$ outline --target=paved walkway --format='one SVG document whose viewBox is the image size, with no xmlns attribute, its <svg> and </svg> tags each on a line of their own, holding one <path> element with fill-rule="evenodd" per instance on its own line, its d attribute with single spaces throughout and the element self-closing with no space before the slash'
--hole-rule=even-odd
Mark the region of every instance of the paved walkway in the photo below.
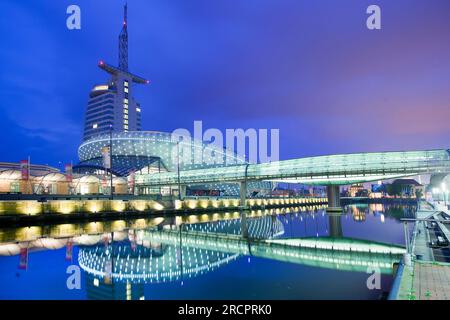
<svg viewBox="0 0 450 320">
<path fill-rule="evenodd" d="M 413 245 L 413 251 L 416 257 L 420 256 L 421 260 L 433 262 L 434 260 L 433 251 L 428 244 L 430 240 L 429 237 L 428 231 L 425 226 L 425 221 L 416 221 L 415 230 L 415 237 Z"/>
<path fill-rule="evenodd" d="M 421 260 L 428 261 L 434 261 L 433 251 L 428 244 L 430 240 L 429 237 L 428 231 L 426 228 L 426 223 L 423 221 L 416 221 L 415 224 L 413 238 L 413 252 L 416 257 L 421 255 Z M 416 215 L 417 219 L 431 219 L 436 212 L 432 206 L 428 202 L 421 201 Z"/>
<path fill-rule="evenodd" d="M 419 219 L 430 219 L 434 214 L 440 212 L 436 209 L 430 204 L 424 201 L 420 201 L 418 210 L 417 210 L 416 214 L 416 218 Z"/>
<path fill-rule="evenodd" d="M 435 262 L 432 250 L 428 247 L 429 237 L 428 232 L 423 221 L 416 221 L 414 235 L 413 249 L 412 266 L 404 266 L 403 271 L 400 276 L 400 283 L 395 299 L 400 300 L 450 300 L 450 263 Z M 421 202 L 417 214 L 417 219 L 429 219 L 434 217 L 437 221 L 437 213 L 442 211 L 434 207 L 427 203 Z M 417 255 L 422 256 L 422 260 L 416 260 Z"/>
<path fill-rule="evenodd" d="M 450 264 L 415 261 L 413 268 L 405 267 L 402 277 L 399 291 L 397 296 L 397 300 L 450 300 Z"/>
</svg>

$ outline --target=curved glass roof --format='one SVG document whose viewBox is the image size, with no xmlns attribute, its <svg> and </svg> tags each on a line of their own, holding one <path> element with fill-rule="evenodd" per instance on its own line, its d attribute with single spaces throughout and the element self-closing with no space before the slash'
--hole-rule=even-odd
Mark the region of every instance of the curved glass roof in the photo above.
<svg viewBox="0 0 450 320">
<path fill-rule="evenodd" d="M 112 133 L 112 152 L 113 156 L 139 157 L 158 157 L 169 171 L 176 171 L 179 162 L 181 170 L 198 169 L 209 167 L 218 167 L 229 165 L 244 164 L 245 160 L 232 152 L 228 151 L 213 144 L 208 144 L 191 138 L 164 132 L 150 131 L 131 131 L 127 132 Z M 94 159 L 101 159 L 102 155 L 101 151 L 103 147 L 110 145 L 110 134 L 103 134 L 83 142 L 78 149 L 79 158 L 82 163 Z"/>
</svg>

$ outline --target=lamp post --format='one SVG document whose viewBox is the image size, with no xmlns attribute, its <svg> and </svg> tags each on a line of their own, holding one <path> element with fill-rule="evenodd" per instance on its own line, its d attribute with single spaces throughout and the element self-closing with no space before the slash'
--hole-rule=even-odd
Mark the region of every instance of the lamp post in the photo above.
<svg viewBox="0 0 450 320">
<path fill-rule="evenodd" d="M 113 200 L 113 181 L 112 168 L 113 164 L 112 153 L 112 125 L 110 125 L 109 140 L 109 145 L 110 163 L 110 199 Z"/>
<path fill-rule="evenodd" d="M 442 182 L 441 186 L 441 190 L 443 194 L 444 205 L 447 207 L 447 198 L 448 198 L 447 196 L 448 192 L 445 182 Z"/>
<path fill-rule="evenodd" d="M 31 171 L 31 158 L 32 157 L 28 156 L 28 162 L 26 170 L 27 168 L 27 174 L 28 180 L 30 191 L 33 194 L 35 194 L 35 189 L 34 191 L 33 186 L 30 179 Z"/>
<path fill-rule="evenodd" d="M 177 168 L 178 186 L 178 197 L 180 201 L 182 200 L 181 197 L 181 190 L 180 175 L 180 171 L 179 154 L 179 139 L 177 142 Z"/>
</svg>

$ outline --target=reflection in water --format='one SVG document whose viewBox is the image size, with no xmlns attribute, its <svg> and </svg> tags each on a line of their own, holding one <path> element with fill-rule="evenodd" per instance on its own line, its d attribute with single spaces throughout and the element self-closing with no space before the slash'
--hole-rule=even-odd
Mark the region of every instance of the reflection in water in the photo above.
<svg viewBox="0 0 450 320">
<path fill-rule="evenodd" d="M 222 234 L 231 236 L 240 234 L 240 221 L 236 220 L 218 221 L 211 223 L 189 225 L 183 226 L 172 232 L 175 236 L 173 243 L 168 244 L 148 238 L 147 234 L 157 232 L 156 229 L 136 232 L 136 240 L 115 242 L 113 237 L 106 245 L 82 246 L 79 253 L 79 265 L 85 271 L 102 279 L 108 278 L 114 281 L 123 281 L 136 283 L 143 282 L 147 283 L 175 281 L 180 279 L 193 277 L 212 270 L 236 258 L 239 254 L 229 253 L 208 249 L 184 246 L 181 234 L 186 233 L 200 233 L 216 235 Z M 266 239 L 279 236 L 284 233 L 282 223 L 277 219 L 271 216 L 266 216 L 261 218 L 249 220 L 248 227 L 249 237 L 255 239 Z M 169 232 L 172 228 L 168 226 L 164 232 Z"/>
<path fill-rule="evenodd" d="M 340 214 L 335 214 L 331 213 L 328 217 L 329 221 L 329 236 L 333 238 L 339 238 L 343 237 L 342 224 L 342 215 Z"/>
<path fill-rule="evenodd" d="M 396 220 L 414 213 L 414 209 L 396 206 L 360 205 L 348 207 L 343 214 L 328 214 L 317 208 L 306 213 L 279 211 L 256 211 L 246 213 L 244 225 L 239 213 L 231 213 L 177 217 L 172 217 L 106 222 L 92 222 L 85 224 L 73 224 L 0 230 L 0 255 L 19 255 L 21 264 L 28 265 L 28 252 L 45 249 L 54 250 L 66 247 L 66 259 L 78 264 L 83 272 L 87 299 L 144 299 L 144 286 L 178 282 L 181 287 L 185 281 L 216 270 L 244 256 L 262 258 L 271 261 L 287 262 L 321 269 L 344 270 L 360 273 L 365 272 L 368 266 L 378 266 L 384 274 L 391 274 L 393 265 L 404 251 L 401 246 L 346 237 L 344 232 L 349 221 L 362 222 L 376 217 L 381 222 Z M 77 256 L 72 257 L 73 246 L 78 247 Z"/>
<path fill-rule="evenodd" d="M 405 218 L 414 218 L 417 210 L 417 206 L 407 205 L 409 206 L 401 205 L 386 205 L 378 203 L 372 204 L 355 204 L 347 207 L 346 212 L 352 216 L 354 221 L 359 222 L 363 222 L 366 220 L 366 216 L 371 214 L 375 216 L 383 216 L 379 218 L 382 222 L 384 219 L 384 215 L 392 217 L 398 220 Z"/>
<path fill-rule="evenodd" d="M 191 278 L 213 270 L 237 258 L 239 254 L 199 248 L 188 246 L 183 246 L 182 238 L 175 236 L 175 244 L 167 244 L 146 239 L 143 231 L 131 232 L 129 241 L 122 241 L 125 239 L 115 239 L 114 234 L 105 245 L 81 246 L 78 257 L 78 262 L 85 274 L 88 299 L 143 299 L 143 283 L 162 283 L 180 280 Z M 256 239 L 271 238 L 281 236 L 284 232 L 282 223 L 274 216 L 265 216 L 258 219 L 252 219 L 248 221 L 247 230 L 249 237 Z M 239 219 L 181 226 L 175 233 L 194 232 L 216 234 L 239 235 L 241 231 L 241 223 Z M 160 225 L 157 230 L 172 230 L 174 225 L 174 219 L 167 219 L 168 223 Z M 155 228 L 148 232 L 156 232 Z M 113 240 L 120 240 L 118 243 Z"/>
</svg>

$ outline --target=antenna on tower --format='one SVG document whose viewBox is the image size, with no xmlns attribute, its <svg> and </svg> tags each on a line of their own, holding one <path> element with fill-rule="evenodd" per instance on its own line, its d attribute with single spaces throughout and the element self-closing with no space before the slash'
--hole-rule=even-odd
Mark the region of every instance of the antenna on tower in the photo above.
<svg viewBox="0 0 450 320">
<path fill-rule="evenodd" d="M 119 68 L 120 70 L 128 72 L 128 42 L 127 21 L 127 3 L 125 3 L 124 8 L 124 15 L 123 26 L 121 31 L 119 35 Z"/>
<path fill-rule="evenodd" d="M 128 24 L 127 23 L 127 3 L 125 3 L 124 10 L 124 25 Z"/>
</svg>

